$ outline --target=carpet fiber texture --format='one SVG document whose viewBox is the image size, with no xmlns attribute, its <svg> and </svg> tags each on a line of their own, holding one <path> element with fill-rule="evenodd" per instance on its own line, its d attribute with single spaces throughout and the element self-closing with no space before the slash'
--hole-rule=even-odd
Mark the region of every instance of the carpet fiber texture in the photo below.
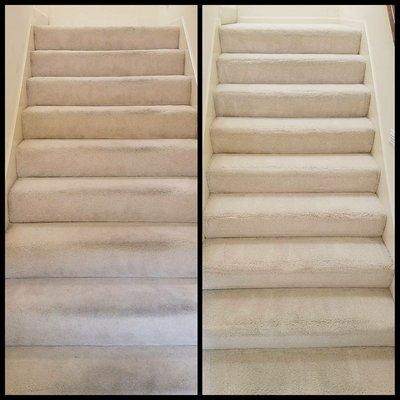
<svg viewBox="0 0 400 400">
<path fill-rule="evenodd" d="M 394 347 L 342 347 L 340 348 L 272 349 L 209 350 L 204 352 L 204 370 L 203 377 L 205 384 L 204 394 L 251 395 L 377 395 L 381 394 L 392 395 L 394 391 Z"/>
<path fill-rule="evenodd" d="M 196 385 L 197 375 L 196 365 L 197 351 L 196 346 L 108 346 L 104 347 L 90 346 L 60 346 L 54 347 L 40 346 L 28 347 L 6 347 L 6 391 L 10 394 L 19 394 L 82 395 L 136 395 L 191 394 L 196 393 Z"/>
<path fill-rule="evenodd" d="M 216 119 L 211 122 L 210 131 L 213 153 L 206 172 L 209 195 L 204 213 L 203 272 L 203 388 L 206 395 L 287 395 L 394 394 L 394 303 L 389 287 L 393 281 L 394 269 L 392 258 L 382 239 L 386 224 L 386 211 L 376 193 L 380 178 L 380 169 L 372 154 L 375 130 L 368 116 L 372 87 L 363 84 L 367 58 L 359 54 L 362 32 L 357 28 L 339 24 L 283 24 L 234 23 L 222 25 L 219 30 L 221 52 L 216 61 L 219 81 L 213 92 Z"/>
<path fill-rule="evenodd" d="M 190 105 L 192 78 L 185 75 L 185 51 L 179 48 L 180 27 L 66 27 L 47 26 L 34 28 L 34 50 L 30 55 L 32 77 L 27 82 L 28 107 L 22 113 L 23 141 L 18 145 L 16 156 L 18 178 L 10 190 L 8 200 L 10 225 L 6 234 L 6 393 L 24 395 L 98 395 L 195 394 L 197 389 L 197 208 L 197 128 L 197 110 Z"/>
</svg>

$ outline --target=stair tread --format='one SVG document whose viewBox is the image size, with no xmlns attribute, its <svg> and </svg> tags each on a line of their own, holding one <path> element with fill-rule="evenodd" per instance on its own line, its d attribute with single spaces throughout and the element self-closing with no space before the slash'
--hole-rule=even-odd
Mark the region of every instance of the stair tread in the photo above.
<svg viewBox="0 0 400 400">
<path fill-rule="evenodd" d="M 289 126 L 294 132 L 303 131 L 310 131 L 318 129 L 331 130 L 333 131 L 360 130 L 368 132 L 373 131 L 373 126 L 371 122 L 368 118 L 261 118 L 239 117 L 217 117 L 213 120 L 212 129 L 223 129 L 231 131 L 240 130 L 251 130 L 255 131 L 270 130 L 280 132 Z"/>
<path fill-rule="evenodd" d="M 302 53 L 298 54 L 288 53 L 289 54 L 271 53 L 221 53 L 218 57 L 217 61 L 249 61 L 253 62 L 264 61 L 302 61 L 306 62 L 321 61 L 335 61 L 342 62 L 351 61 L 365 63 L 366 59 L 364 56 L 356 54 L 306 54 Z"/>
<path fill-rule="evenodd" d="M 374 135 L 374 130 L 369 118 L 274 118 L 216 117 L 211 125 L 210 132 L 212 137 L 214 153 L 328 153 L 352 153 L 371 152 Z"/>
<path fill-rule="evenodd" d="M 389 253 L 381 238 L 333 237 L 307 237 L 303 238 L 293 237 L 291 238 L 250 238 L 206 239 L 204 243 L 203 254 L 203 281 L 205 289 L 283 287 L 361 287 L 365 286 L 374 287 L 389 287 L 393 277 L 393 263 Z"/>
<path fill-rule="evenodd" d="M 43 105 L 52 106 L 56 105 L 101 106 L 119 106 L 177 105 L 190 105 L 191 77 L 182 75 L 167 75 L 165 76 L 145 76 L 69 77 L 31 77 L 27 81 L 28 105 Z"/>
<path fill-rule="evenodd" d="M 179 46 L 179 40 L 180 30 L 179 26 L 129 26 L 125 27 L 121 26 L 88 26 L 84 27 L 74 26 L 34 26 L 35 48 L 43 50 L 51 49 L 56 50 L 83 50 L 150 49 L 177 49 Z"/>
<path fill-rule="evenodd" d="M 196 178 L 142 178 L 120 177 L 82 177 L 76 178 L 67 177 L 63 178 L 19 178 L 11 189 L 9 199 L 10 222 L 107 222 L 196 222 L 196 199 L 197 182 Z"/>
<path fill-rule="evenodd" d="M 197 124 L 196 109 L 187 105 L 167 105 L 165 106 L 34 106 L 28 107 L 22 112 L 23 134 L 25 139 L 34 138 L 49 138 L 70 139 L 95 138 L 147 139 L 180 138 L 195 138 L 197 134 Z M 63 123 L 59 124 L 61 119 Z"/>
<path fill-rule="evenodd" d="M 267 349 L 206 350 L 203 354 L 203 368 L 205 375 L 203 379 L 204 395 L 350 395 L 359 395 L 394 394 L 394 347 L 350 347 L 348 348 Z"/>
<path fill-rule="evenodd" d="M 12 346 L 55 345 L 196 345 L 196 310 L 197 290 L 196 279 L 185 278 L 181 279 L 175 278 L 56 278 L 6 279 L 7 318 L 6 345 Z"/>
<path fill-rule="evenodd" d="M 82 77 L 109 76 L 125 76 L 138 75 L 142 76 L 163 75 L 182 75 L 184 72 L 184 64 L 185 54 L 184 50 L 174 49 L 161 49 L 157 50 L 116 50 L 100 51 L 38 50 L 30 52 L 32 76 L 54 77 L 57 76 L 63 77 L 70 76 Z"/>
<path fill-rule="evenodd" d="M 386 222 L 386 214 L 377 196 L 373 194 L 355 193 L 334 194 L 330 193 L 289 193 L 279 194 L 275 193 L 267 194 L 214 194 L 210 196 L 205 212 L 205 231 L 206 237 L 232 237 L 289 236 L 381 236 Z"/>
<path fill-rule="evenodd" d="M 334 347 L 367 346 L 394 346 L 394 303 L 389 289 L 373 288 L 304 288 L 298 289 L 286 288 L 284 289 L 250 289 L 206 290 L 203 295 L 203 342 L 206 349 L 225 348 Z"/>
<path fill-rule="evenodd" d="M 196 176 L 197 164 L 196 160 L 197 150 L 197 141 L 193 139 L 62 139 L 29 139 L 21 142 L 17 150 L 17 168 L 19 177 L 40 176 L 124 176 Z"/>
<path fill-rule="evenodd" d="M 337 155 L 333 154 L 315 155 L 304 154 L 300 155 L 278 155 L 270 154 L 266 155 L 256 154 L 218 154 L 213 156 L 208 170 L 212 173 L 237 172 L 249 173 L 268 172 L 271 170 L 282 171 L 289 171 L 293 170 L 298 171 L 301 169 L 310 173 L 315 171 L 334 170 L 347 170 L 352 169 L 366 171 L 378 171 L 378 166 L 374 158 L 368 154 L 353 154 Z"/>
<path fill-rule="evenodd" d="M 6 356 L 6 394 L 18 394 L 91 395 L 168 394 L 196 394 L 196 382 L 197 350 L 195 346 L 112 346 L 102 347 L 64 346 L 56 347 L 39 346 L 35 347 L 9 347 L 5 348 Z M 51 370 L 51 379 L 48 378 Z"/>
<path fill-rule="evenodd" d="M 207 173 L 210 191 L 216 193 L 277 192 L 376 192 L 379 179 L 379 168 L 374 158 L 367 154 L 345 154 L 303 155 L 217 154 L 212 157 Z"/>
<path fill-rule="evenodd" d="M 6 278 L 62 277 L 185 277 L 194 278 L 197 274 L 197 229 L 195 224 L 175 224 L 111 222 L 79 223 L 35 223 L 11 224 L 6 234 Z"/>
<path fill-rule="evenodd" d="M 349 93 L 362 93 L 369 94 L 370 92 L 367 86 L 362 84 L 339 84 L 341 85 L 333 84 L 217 84 L 215 91 L 216 94 L 225 92 L 226 93 L 270 93 L 276 96 L 282 93 L 287 95 L 304 94 L 310 95 L 315 94 L 321 94 L 328 93 L 332 94 Z"/>
<path fill-rule="evenodd" d="M 288 32 L 297 35 L 301 35 L 301 33 L 307 33 L 328 32 L 332 33 L 349 32 L 360 33 L 360 29 L 352 26 L 337 24 L 309 24 L 271 23 L 238 22 L 238 23 L 222 25 L 220 28 L 221 31 L 231 32 L 237 30 L 268 30 L 280 32 Z"/>
<path fill-rule="evenodd" d="M 163 76 L 159 75 L 153 76 L 97 76 L 93 77 L 81 76 L 69 76 L 65 77 L 53 76 L 40 76 L 32 77 L 28 78 L 28 82 L 74 82 L 92 82 L 96 84 L 100 84 L 104 82 L 108 83 L 119 82 L 143 82 L 154 81 L 156 82 L 164 80 L 167 81 L 189 81 L 192 79 L 190 77 L 183 75 L 167 75 Z"/>
</svg>

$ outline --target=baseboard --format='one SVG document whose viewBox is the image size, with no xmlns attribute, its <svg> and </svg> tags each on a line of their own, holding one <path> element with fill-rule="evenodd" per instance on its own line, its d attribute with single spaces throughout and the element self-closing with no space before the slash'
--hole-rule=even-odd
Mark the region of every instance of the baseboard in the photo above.
<svg viewBox="0 0 400 400">
<path fill-rule="evenodd" d="M 17 178 L 16 159 L 16 151 L 18 144 L 23 140 L 22 129 L 22 112 L 27 106 L 26 83 L 27 79 L 31 77 L 30 60 L 30 53 L 34 48 L 34 34 L 33 27 L 36 25 L 47 25 L 49 22 L 48 16 L 43 13 L 34 7 L 30 20 L 24 47 L 25 58 L 23 70 L 20 80 L 18 102 L 15 106 L 14 119 L 12 127 L 12 131 L 8 143 L 8 148 L 5 149 L 5 230 L 7 230 L 9 224 L 8 211 L 8 193 Z"/>
<path fill-rule="evenodd" d="M 212 122 L 215 118 L 215 112 L 213 98 L 213 92 L 218 83 L 217 65 L 216 62 L 218 57 L 221 53 L 219 38 L 219 27 L 221 26 L 221 22 L 220 18 L 216 18 L 213 27 L 213 33 L 211 45 L 212 53 L 205 55 L 208 59 L 210 75 L 205 77 L 206 82 L 205 91 L 203 95 L 205 99 L 205 106 L 203 112 L 203 155 L 202 187 L 203 197 L 202 199 L 203 203 L 203 213 L 204 213 L 209 194 L 208 186 L 206 176 L 207 169 L 212 156 L 212 149 L 210 133 L 210 127 Z"/>
</svg>

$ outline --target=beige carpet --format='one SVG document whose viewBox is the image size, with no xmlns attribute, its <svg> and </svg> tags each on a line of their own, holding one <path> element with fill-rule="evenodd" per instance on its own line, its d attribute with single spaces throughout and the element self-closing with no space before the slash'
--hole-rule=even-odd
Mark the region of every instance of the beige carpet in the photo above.
<svg viewBox="0 0 400 400">
<path fill-rule="evenodd" d="M 203 275 L 203 331 L 204 357 L 203 386 L 205 394 L 299 395 L 394 394 L 394 303 L 389 288 L 393 278 L 393 261 L 381 237 L 386 225 L 386 212 L 376 194 L 381 172 L 371 153 L 374 139 L 374 126 L 368 118 L 371 88 L 363 84 L 367 59 L 359 55 L 361 32 L 357 28 L 334 24 L 330 25 L 237 23 L 220 26 L 219 35 L 222 54 L 217 59 L 219 83 L 213 92 L 216 117 L 210 127 L 213 154 L 207 170 L 207 181 L 210 192 L 204 216 Z"/>
<path fill-rule="evenodd" d="M 32 77 L 27 80 L 28 107 L 22 113 L 23 139 L 17 150 L 17 180 L 11 189 L 8 198 L 10 226 L 6 234 L 6 394 L 84 395 L 89 394 L 195 394 L 197 390 L 197 209 L 196 109 L 190 106 L 191 78 L 184 75 L 185 52 L 179 49 L 179 27 L 63 28 L 51 26 L 34 28 L 35 50 L 30 54 Z"/>
<path fill-rule="evenodd" d="M 203 351 L 204 365 L 203 377 L 205 384 L 204 394 L 259 395 L 377 395 L 394 395 L 394 347 L 343 347 L 341 348 L 265 349 Z"/>
</svg>

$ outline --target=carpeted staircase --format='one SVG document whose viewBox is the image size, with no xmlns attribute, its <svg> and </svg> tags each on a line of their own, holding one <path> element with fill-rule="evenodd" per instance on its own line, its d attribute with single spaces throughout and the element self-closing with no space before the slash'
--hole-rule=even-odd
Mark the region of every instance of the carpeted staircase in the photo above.
<svg viewBox="0 0 400 400">
<path fill-rule="evenodd" d="M 8 195 L 10 224 L 6 236 L 6 394 L 195 394 L 197 390 L 197 309 L 196 146 L 196 109 L 190 106 L 191 78 L 184 75 L 185 51 L 179 49 L 179 27 L 69 28 L 51 26 L 34 28 L 35 51 L 30 55 L 32 76 L 27 82 L 28 106 L 22 114 L 24 140 L 19 144 L 17 158 L 18 179 Z"/>
<path fill-rule="evenodd" d="M 368 117 L 370 89 L 363 84 L 366 61 L 359 53 L 361 33 L 358 29 L 341 25 L 265 24 L 238 23 L 221 26 L 219 33 L 222 53 L 217 60 L 219 83 L 214 93 L 216 117 L 211 127 L 213 154 L 208 170 L 209 197 L 204 217 L 203 294 L 204 394 L 394 394 L 394 303 L 389 287 L 393 277 L 393 262 L 381 237 L 386 223 L 385 211 L 376 195 L 380 170 L 371 153 L 375 130 Z"/>
</svg>

